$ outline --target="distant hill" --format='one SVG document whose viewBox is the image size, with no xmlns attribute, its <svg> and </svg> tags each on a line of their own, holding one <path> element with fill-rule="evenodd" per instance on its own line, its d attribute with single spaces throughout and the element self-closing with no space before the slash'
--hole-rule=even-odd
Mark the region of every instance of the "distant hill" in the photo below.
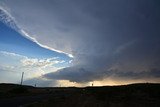
<svg viewBox="0 0 160 107">
<path fill-rule="evenodd" d="M 0 93 L 1 99 L 7 98 L 12 100 L 12 97 L 29 96 L 33 96 L 33 98 L 35 98 L 34 96 L 42 95 L 44 94 L 46 98 L 45 99 L 42 97 L 34 100 L 29 103 L 25 103 L 25 99 L 23 100 L 24 104 L 25 107 L 76 107 L 160 107 L 160 84 L 146 83 L 138 83 L 140 84 L 135 84 L 116 86 L 112 86 L 94 87 L 90 87 L 80 88 L 72 87 L 64 88 L 66 87 L 48 88 L 37 88 L 29 86 L 23 86 L 11 84 L 0 84 Z M 18 100 L 17 103 L 19 103 Z"/>
</svg>

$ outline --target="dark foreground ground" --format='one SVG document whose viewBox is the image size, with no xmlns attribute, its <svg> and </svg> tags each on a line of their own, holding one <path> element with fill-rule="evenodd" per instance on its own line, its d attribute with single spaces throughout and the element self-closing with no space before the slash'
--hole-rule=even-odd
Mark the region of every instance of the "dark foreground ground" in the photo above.
<svg viewBox="0 0 160 107">
<path fill-rule="evenodd" d="M 67 88 L 36 88 L 28 86 L 23 86 L 11 84 L 0 84 L 0 107 L 160 107 L 160 84 L 152 84 L 146 83 L 144 84 L 135 84 L 119 86 L 113 86 L 95 87 L 77 88 L 73 87 Z"/>
</svg>

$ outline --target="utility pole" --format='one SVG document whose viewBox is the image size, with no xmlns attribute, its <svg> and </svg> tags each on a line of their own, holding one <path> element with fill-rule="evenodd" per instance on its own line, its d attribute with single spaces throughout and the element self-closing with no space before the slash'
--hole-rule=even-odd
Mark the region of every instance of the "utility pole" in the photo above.
<svg viewBox="0 0 160 107">
<path fill-rule="evenodd" d="M 94 86 L 94 82 L 92 82 L 92 88 Z"/>
<path fill-rule="evenodd" d="M 23 80 L 24 72 L 22 72 L 21 83 L 22 86 Z"/>
</svg>

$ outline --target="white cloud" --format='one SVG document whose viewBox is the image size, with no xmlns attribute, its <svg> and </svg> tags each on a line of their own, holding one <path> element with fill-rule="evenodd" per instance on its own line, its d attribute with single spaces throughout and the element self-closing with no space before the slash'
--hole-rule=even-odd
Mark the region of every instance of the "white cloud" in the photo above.
<svg viewBox="0 0 160 107">
<path fill-rule="evenodd" d="M 29 58 L 26 56 L 20 55 L 15 53 L 3 51 L 0 51 L 0 74 L 3 78 L 0 79 L 0 82 L 18 82 L 16 81 L 18 80 L 14 78 L 20 78 L 21 73 L 24 72 L 25 72 L 25 76 L 24 79 L 26 80 L 32 78 L 37 78 L 47 73 L 55 71 L 53 72 L 55 72 L 59 69 L 61 69 L 61 67 L 55 67 L 55 64 L 61 64 L 65 62 L 63 60 L 59 60 L 57 57 L 41 59 L 33 58 Z M 6 80 L 6 78 L 8 78 L 7 81 Z M 19 83 L 19 80 L 18 81 Z"/>
<path fill-rule="evenodd" d="M 55 65 L 53 64 L 58 64 L 66 62 L 63 60 L 56 59 L 59 57 L 45 58 L 40 58 L 42 59 L 34 58 L 29 58 L 26 56 L 20 55 L 15 53 L 3 51 L 0 51 L 0 54 L 6 57 L 9 57 L 19 59 L 19 61 L 21 64 L 22 65 L 25 67 L 32 67 L 30 68 L 34 67 L 38 67 L 42 68 L 40 67 L 44 68 L 50 66 L 48 67 L 53 66 Z"/>
<path fill-rule="evenodd" d="M 62 60 L 63 61 L 55 60 L 55 58 L 39 59 L 35 58 L 24 58 L 26 59 L 22 59 L 21 61 L 23 65 L 23 66 L 30 67 L 43 67 L 44 68 L 49 66 L 53 66 L 55 64 L 62 63 L 66 62 Z"/>
</svg>

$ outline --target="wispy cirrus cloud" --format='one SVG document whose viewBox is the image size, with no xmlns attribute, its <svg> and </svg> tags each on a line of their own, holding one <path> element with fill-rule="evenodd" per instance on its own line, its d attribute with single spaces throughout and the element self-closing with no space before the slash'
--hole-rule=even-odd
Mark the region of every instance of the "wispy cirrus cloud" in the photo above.
<svg viewBox="0 0 160 107">
<path fill-rule="evenodd" d="M 0 21 L 4 22 L 6 25 L 16 30 L 18 30 L 18 28 L 16 24 L 15 25 L 15 20 L 13 16 L 12 18 L 12 16 L 7 10 L 0 6 Z M 6 7 L 5 6 L 5 8 L 6 8 Z"/>
<path fill-rule="evenodd" d="M 14 17 L 6 10 L 8 9 L 4 9 L 8 7 L 5 7 L 5 8 L 0 5 L 0 21 L 1 21 L 7 25 L 8 26 L 20 33 L 21 35 L 34 42 L 40 46 L 41 47 L 52 51 L 56 51 L 56 52 L 65 54 L 72 58 L 73 58 L 73 55 L 62 51 L 60 50 L 55 49 L 48 46 L 40 43 L 40 42 L 35 39 L 37 38 L 35 38 L 28 33 L 22 28 L 16 23 L 18 23 Z"/>
</svg>

